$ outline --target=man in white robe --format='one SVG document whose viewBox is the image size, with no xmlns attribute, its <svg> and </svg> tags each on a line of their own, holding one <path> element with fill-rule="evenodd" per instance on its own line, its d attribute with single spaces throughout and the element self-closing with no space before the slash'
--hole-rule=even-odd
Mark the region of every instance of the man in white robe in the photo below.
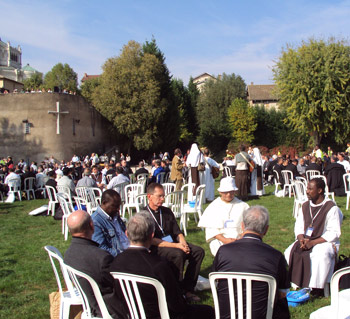
<svg viewBox="0 0 350 319">
<path fill-rule="evenodd" d="M 307 194 L 309 201 L 303 204 L 303 213 L 298 215 L 295 225 L 295 233 L 296 241 L 286 249 L 285 254 L 286 259 L 289 264 L 292 283 L 300 287 L 310 287 L 317 294 L 323 294 L 323 289 L 326 283 L 329 283 L 334 270 L 335 259 L 335 255 L 339 250 L 340 243 L 339 238 L 341 234 L 341 225 L 343 217 L 342 213 L 335 203 L 324 196 L 325 184 L 323 180 L 319 178 L 314 178 L 308 183 Z M 301 259 L 304 252 L 309 252 L 309 259 L 304 260 L 298 265 L 293 258 Z M 309 269 L 304 269 L 307 264 Z M 299 268 L 304 265 L 303 269 Z"/>
<path fill-rule="evenodd" d="M 209 242 L 211 253 L 215 256 L 220 246 L 234 241 L 241 235 L 242 231 L 241 225 L 243 218 L 243 212 L 250 207 L 249 205 L 242 201 L 234 197 L 234 192 L 237 188 L 232 177 L 226 177 L 221 180 L 219 190 L 220 196 L 209 205 L 204 212 L 199 222 L 198 227 L 204 227 L 206 234 L 206 241 Z"/>
<path fill-rule="evenodd" d="M 206 186 L 205 193 L 205 199 L 210 202 L 214 200 L 215 197 L 214 192 L 215 181 L 211 173 L 211 170 L 213 166 L 219 168 L 219 164 L 213 159 L 209 157 L 209 149 L 206 148 L 203 153 L 204 153 L 205 170 L 204 172 L 205 180 L 204 182 Z"/>
<path fill-rule="evenodd" d="M 265 192 L 263 184 L 263 160 L 260 151 L 257 147 L 254 147 L 251 154 L 250 155 L 254 162 L 255 163 L 255 167 L 251 174 L 250 194 L 254 196 L 261 196 L 265 194 Z"/>
</svg>

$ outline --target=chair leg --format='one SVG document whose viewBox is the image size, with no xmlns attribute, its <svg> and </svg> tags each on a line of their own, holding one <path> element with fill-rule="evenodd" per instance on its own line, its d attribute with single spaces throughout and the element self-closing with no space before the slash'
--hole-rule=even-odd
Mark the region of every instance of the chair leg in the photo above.
<svg viewBox="0 0 350 319">
<path fill-rule="evenodd" d="M 348 210 L 349 204 L 350 195 L 348 192 L 347 197 L 346 210 Z"/>
</svg>

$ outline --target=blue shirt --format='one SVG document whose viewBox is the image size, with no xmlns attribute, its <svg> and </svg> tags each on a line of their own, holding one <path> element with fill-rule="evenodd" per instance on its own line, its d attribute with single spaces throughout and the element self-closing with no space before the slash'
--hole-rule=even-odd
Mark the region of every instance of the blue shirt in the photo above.
<svg viewBox="0 0 350 319">
<path fill-rule="evenodd" d="M 94 233 L 92 237 L 92 240 L 98 243 L 100 248 L 105 250 L 115 257 L 129 247 L 129 241 L 125 233 L 125 226 L 123 222 L 119 216 L 112 218 L 99 206 L 96 211 L 92 214 L 92 218 L 94 225 Z"/>
</svg>

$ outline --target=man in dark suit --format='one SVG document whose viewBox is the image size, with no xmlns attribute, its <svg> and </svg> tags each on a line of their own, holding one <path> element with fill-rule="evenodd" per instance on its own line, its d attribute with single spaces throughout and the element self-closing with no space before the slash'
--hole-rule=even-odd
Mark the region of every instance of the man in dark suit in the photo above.
<svg viewBox="0 0 350 319">
<path fill-rule="evenodd" d="M 144 162 L 142 161 L 139 162 L 139 167 L 135 172 L 135 177 L 136 179 L 138 175 L 141 174 L 149 174 L 148 170 L 145 168 L 144 167 Z"/>
<path fill-rule="evenodd" d="M 273 167 L 273 170 L 277 172 L 278 174 L 278 181 L 281 185 L 282 190 L 284 186 L 284 180 L 282 174 L 282 170 L 284 169 L 283 164 L 283 159 L 282 157 L 278 157 L 277 162 Z M 277 176 L 274 177 L 277 178 Z"/>
<path fill-rule="evenodd" d="M 261 206 L 254 206 L 243 212 L 243 221 L 242 225 L 243 231 L 242 239 L 236 241 L 232 243 L 221 246 L 214 260 L 214 271 L 221 272 L 241 272 L 270 275 L 276 279 L 277 289 L 274 308 L 273 318 L 289 318 L 289 312 L 286 297 L 286 293 L 290 287 L 287 269 L 287 264 L 283 254 L 270 246 L 262 242 L 263 236 L 267 233 L 269 222 L 269 215 L 267 209 Z M 267 284 L 257 282 L 253 284 L 252 293 L 252 318 L 265 318 L 267 309 Z M 230 318 L 235 316 L 230 314 L 230 310 L 228 298 L 227 283 L 222 281 L 218 286 L 219 303 L 221 311 L 220 318 Z"/>
<path fill-rule="evenodd" d="M 320 165 L 316 164 L 316 160 L 317 160 L 315 156 L 312 156 L 311 159 L 311 163 L 307 166 L 305 171 L 307 172 L 307 171 L 311 170 L 315 170 L 319 171 L 320 175 L 322 174 L 322 169 Z"/>
<path fill-rule="evenodd" d="M 327 180 L 327 185 L 329 189 L 330 192 L 335 192 L 336 197 L 337 196 L 344 196 L 345 194 L 345 188 L 343 179 L 343 175 L 346 173 L 345 170 L 344 166 L 338 163 L 337 162 L 337 157 L 333 154 L 331 157 L 331 163 L 326 166 L 324 174 L 326 176 Z"/>
<path fill-rule="evenodd" d="M 87 212 L 80 210 L 74 212 L 69 216 L 67 221 L 69 230 L 73 236 L 70 247 L 67 250 L 64 257 L 64 262 L 77 270 L 83 272 L 91 277 L 95 280 L 99 287 L 108 309 L 113 318 L 122 318 L 123 306 L 119 299 L 114 294 L 114 280 L 108 270 L 109 266 L 113 260 L 113 256 L 106 251 L 99 248 L 97 243 L 91 240 L 94 229 L 94 225 L 90 216 Z M 88 298 L 91 309 L 92 315 L 96 317 L 101 317 L 101 313 L 91 287 L 87 281 L 82 280 L 81 285 Z"/>
<path fill-rule="evenodd" d="M 294 181 L 295 177 L 300 176 L 298 171 L 297 169 L 298 161 L 297 159 L 293 159 L 287 166 L 285 169 L 291 171 L 293 175 L 293 179 Z"/>
<path fill-rule="evenodd" d="M 109 271 L 114 272 L 121 272 L 139 275 L 158 279 L 165 289 L 168 309 L 171 318 L 214 318 L 214 311 L 210 306 L 200 305 L 188 305 L 182 294 L 179 283 L 175 276 L 175 272 L 172 265 L 166 259 L 150 253 L 149 248 L 151 246 L 155 228 L 155 224 L 150 214 L 146 211 L 142 211 L 129 219 L 127 227 L 127 235 L 131 244 L 129 248 L 116 257 L 110 266 Z M 139 288 L 147 318 L 159 318 L 157 299 L 155 295 L 153 287 L 147 285 L 143 285 Z M 117 280 L 114 287 L 116 291 L 121 290 Z"/>
</svg>

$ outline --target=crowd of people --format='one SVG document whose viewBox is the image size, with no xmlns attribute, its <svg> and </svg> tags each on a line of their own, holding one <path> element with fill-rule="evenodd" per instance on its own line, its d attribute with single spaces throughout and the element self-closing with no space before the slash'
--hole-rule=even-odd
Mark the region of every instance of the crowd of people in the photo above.
<svg viewBox="0 0 350 319">
<path fill-rule="evenodd" d="M 194 191 L 201 183 L 206 185 L 205 199 L 210 202 L 197 225 L 205 230 L 205 237 L 214 258 L 212 270 L 220 272 L 245 272 L 269 275 L 276 279 L 277 289 L 274 306 L 274 318 L 289 318 L 289 313 L 286 294 L 290 286 L 311 288 L 314 295 L 321 295 L 333 272 L 336 254 L 339 250 L 339 241 L 343 216 L 336 204 L 325 196 L 326 185 L 322 179 L 316 177 L 308 182 L 307 191 L 308 200 L 304 203 L 295 223 L 295 241 L 282 253 L 262 242 L 269 225 L 269 214 L 266 208 L 261 206 L 250 207 L 245 201 L 249 195 L 260 196 L 264 194 L 264 185 L 273 182 L 274 173 L 287 169 L 297 176 L 303 176 L 308 169 L 318 170 L 334 183 L 335 190 L 342 187 L 335 182 L 335 174 L 349 172 L 350 165 L 347 161 L 347 153 L 323 154 L 317 145 L 314 152 L 301 158 L 275 155 L 270 158 L 260 154 L 259 148 L 242 146 L 237 154 L 227 156 L 222 164 L 225 169 L 218 190 L 220 196 L 215 199 L 213 169 L 220 166 L 210 155 L 209 149 L 200 149 L 195 142 L 183 157 L 181 149 L 175 149 L 173 159 L 166 153 L 158 155 L 153 154 L 150 173 L 145 167 L 145 162 L 141 161 L 134 173 L 130 166 L 131 159 L 129 155 L 110 158 L 105 154 L 99 157 L 96 153 L 81 158 L 75 155 L 69 162 L 57 162 L 51 156 L 38 165 L 33 161 L 30 166 L 21 159 L 16 166 L 10 156 L 0 161 L 4 179 L 2 187 L 6 187 L 6 181 L 11 177 L 32 173 L 38 181 L 40 175 L 47 176 L 46 184 L 51 186 L 62 185 L 68 186 L 73 194 L 78 186 L 97 187 L 103 189 L 101 203 L 92 215 L 80 210 L 73 212 L 68 219 L 68 227 L 73 237 L 64 259 L 65 263 L 91 276 L 98 284 L 109 311 L 115 318 L 127 318 L 128 311 L 119 287 L 109 273 L 117 271 L 152 277 L 159 280 L 165 288 L 170 318 L 215 318 L 212 307 L 198 304 L 201 300 L 194 290 L 196 285 L 204 256 L 203 248 L 189 243 L 183 234 L 171 209 L 163 206 L 165 195 L 163 187 L 159 182 L 160 173 L 165 173 L 176 186 L 176 190 L 180 190 L 184 181 L 195 184 Z M 149 176 L 147 191 L 147 204 L 142 211 L 130 218 L 127 224 L 120 217 L 121 196 L 116 190 L 117 185 L 141 174 Z M 266 317 L 266 285 L 255 285 L 253 291 L 253 318 Z M 221 281 L 217 287 L 222 318 L 230 318 L 227 284 Z M 149 317 L 157 316 L 157 304 L 153 295 L 145 289 L 142 294 L 146 301 L 144 305 Z M 86 290 L 93 315 L 100 316 L 100 311 L 91 290 L 82 282 L 82 287 Z"/>
</svg>

